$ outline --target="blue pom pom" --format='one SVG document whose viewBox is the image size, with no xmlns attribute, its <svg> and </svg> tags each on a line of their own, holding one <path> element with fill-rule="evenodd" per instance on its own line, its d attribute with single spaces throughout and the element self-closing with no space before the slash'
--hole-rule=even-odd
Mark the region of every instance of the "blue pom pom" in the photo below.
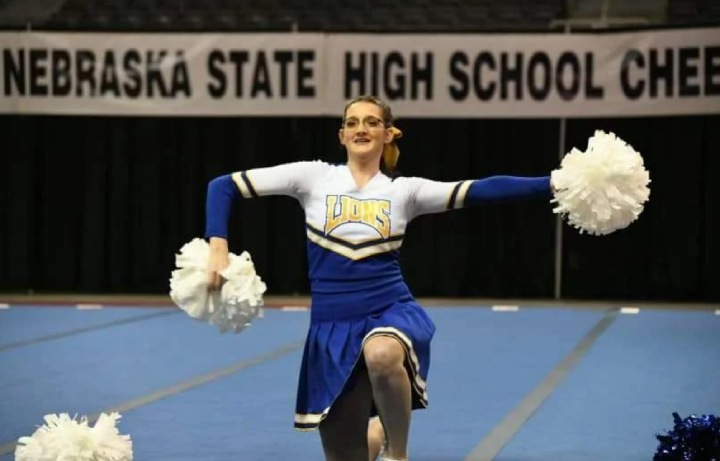
<svg viewBox="0 0 720 461">
<path fill-rule="evenodd" d="M 673 413 L 674 423 L 674 429 L 663 435 L 657 434 L 656 437 L 660 443 L 652 461 L 720 461 L 720 418 L 713 415 L 704 415 L 700 416 L 692 415 L 682 420 L 677 413 Z"/>
</svg>

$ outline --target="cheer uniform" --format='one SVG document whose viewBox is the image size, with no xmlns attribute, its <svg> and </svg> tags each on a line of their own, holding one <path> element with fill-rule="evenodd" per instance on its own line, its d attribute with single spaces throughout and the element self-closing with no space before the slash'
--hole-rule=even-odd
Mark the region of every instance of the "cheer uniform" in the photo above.
<svg viewBox="0 0 720 461">
<path fill-rule="evenodd" d="M 276 195 L 292 196 L 302 205 L 306 216 L 307 250 L 311 291 L 311 321 L 305 344 L 298 385 L 294 425 L 299 430 L 314 430 L 328 413 L 332 404 L 349 382 L 353 370 L 361 360 L 363 343 L 375 335 L 393 336 L 406 351 L 406 366 L 412 387 L 412 409 L 423 408 L 428 404 L 426 381 L 430 362 L 430 343 L 436 328 L 423 308 L 418 305 L 403 279 L 398 257 L 407 226 L 417 216 L 445 211 L 495 200 L 550 196 L 550 177 L 528 178 L 496 176 L 474 181 L 439 182 L 417 177 L 390 178 L 379 171 L 364 187 L 358 187 L 347 165 L 334 165 L 319 161 L 304 161 L 233 173 L 215 178 L 208 186 L 206 237 L 227 237 L 227 224 L 232 202 L 236 197 L 249 198 Z"/>
</svg>

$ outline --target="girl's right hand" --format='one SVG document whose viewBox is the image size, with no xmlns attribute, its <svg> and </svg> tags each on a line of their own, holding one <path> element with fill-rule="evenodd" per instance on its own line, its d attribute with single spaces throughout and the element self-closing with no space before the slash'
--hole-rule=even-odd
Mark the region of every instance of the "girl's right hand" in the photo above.
<svg viewBox="0 0 720 461">
<path fill-rule="evenodd" d="M 219 290 L 222 286 L 225 280 L 220 273 L 229 266 L 229 253 L 227 240 L 222 238 L 215 237 L 211 237 L 209 243 L 210 247 L 210 251 L 207 270 L 208 276 L 208 290 Z"/>
</svg>

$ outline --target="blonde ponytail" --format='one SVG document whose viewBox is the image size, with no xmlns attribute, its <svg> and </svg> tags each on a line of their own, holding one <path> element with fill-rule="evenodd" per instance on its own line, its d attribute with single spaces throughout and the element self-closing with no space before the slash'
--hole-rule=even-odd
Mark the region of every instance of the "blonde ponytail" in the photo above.
<svg viewBox="0 0 720 461">
<path fill-rule="evenodd" d="M 396 128 L 391 126 L 389 130 L 392 136 L 392 140 L 384 146 L 383 153 L 383 161 L 385 166 L 389 171 L 393 171 L 397 165 L 400 153 L 399 148 L 395 140 L 402 137 L 402 131 Z"/>
</svg>

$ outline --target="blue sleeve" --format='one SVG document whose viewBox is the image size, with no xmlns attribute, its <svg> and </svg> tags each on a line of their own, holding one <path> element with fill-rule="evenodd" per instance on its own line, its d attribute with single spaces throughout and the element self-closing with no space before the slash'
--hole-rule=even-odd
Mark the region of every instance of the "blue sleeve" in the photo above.
<svg viewBox="0 0 720 461">
<path fill-rule="evenodd" d="M 550 176 L 542 177 L 493 176 L 486 178 L 473 181 L 468 190 L 465 196 L 464 205 L 469 206 L 477 205 L 485 202 L 524 199 L 537 198 L 551 198 Z"/>
<path fill-rule="evenodd" d="M 206 201 L 206 225 L 205 238 L 220 237 L 228 239 L 228 224 L 231 211 L 234 201 L 240 197 L 240 193 L 230 174 L 214 178 L 208 185 Z"/>
</svg>

